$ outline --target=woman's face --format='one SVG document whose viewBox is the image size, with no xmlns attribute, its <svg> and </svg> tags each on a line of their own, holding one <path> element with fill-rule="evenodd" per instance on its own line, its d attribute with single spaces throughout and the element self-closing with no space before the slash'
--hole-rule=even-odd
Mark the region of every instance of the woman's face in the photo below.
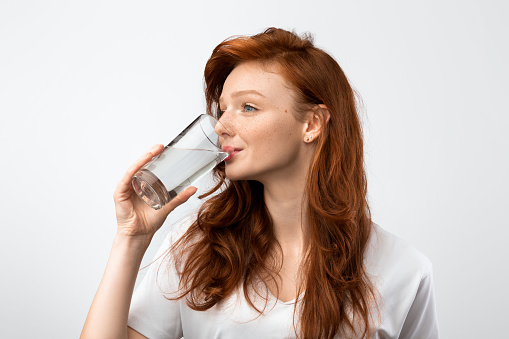
<svg viewBox="0 0 509 339">
<path fill-rule="evenodd" d="M 225 81 L 220 99 L 220 108 L 223 113 L 216 128 L 222 148 L 233 153 L 226 159 L 226 176 L 233 180 L 257 180 L 263 183 L 268 180 L 287 180 L 307 169 L 309 165 L 310 145 L 304 142 L 307 123 L 296 120 L 294 112 L 296 94 L 279 74 L 275 72 L 278 68 L 265 66 L 255 62 L 247 62 L 239 65 L 232 71 Z"/>
</svg>

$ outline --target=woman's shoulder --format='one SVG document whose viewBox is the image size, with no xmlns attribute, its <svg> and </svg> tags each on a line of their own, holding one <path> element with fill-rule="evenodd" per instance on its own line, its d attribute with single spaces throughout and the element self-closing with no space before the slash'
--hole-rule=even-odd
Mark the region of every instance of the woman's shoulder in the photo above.
<svg viewBox="0 0 509 339">
<path fill-rule="evenodd" d="M 431 261 L 421 252 L 413 246 L 400 238 L 381 227 L 377 224 L 373 223 L 372 231 L 366 252 L 365 259 L 366 268 L 369 274 L 375 276 L 399 276 L 401 280 L 409 279 L 414 280 L 418 278 L 423 279 L 431 273 L 432 269 Z"/>
<path fill-rule="evenodd" d="M 380 322 L 374 326 L 376 333 L 384 333 L 387 337 L 424 338 L 438 338 L 438 331 L 433 288 L 432 264 L 426 256 L 413 246 L 374 223 L 365 257 L 366 273 L 374 284 L 377 292 L 377 304 L 379 308 Z"/>
</svg>

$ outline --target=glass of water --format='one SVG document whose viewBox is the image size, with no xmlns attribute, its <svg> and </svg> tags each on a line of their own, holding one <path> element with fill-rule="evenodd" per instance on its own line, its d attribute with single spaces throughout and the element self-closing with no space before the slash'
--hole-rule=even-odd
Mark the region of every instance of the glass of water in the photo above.
<svg viewBox="0 0 509 339">
<path fill-rule="evenodd" d="M 203 114 L 198 117 L 172 141 L 166 146 L 163 152 L 137 172 L 132 179 L 133 189 L 146 204 L 155 209 L 159 209 L 169 202 L 180 193 L 207 173 L 230 154 L 221 150 L 215 128 L 218 121 L 210 115 Z"/>
</svg>

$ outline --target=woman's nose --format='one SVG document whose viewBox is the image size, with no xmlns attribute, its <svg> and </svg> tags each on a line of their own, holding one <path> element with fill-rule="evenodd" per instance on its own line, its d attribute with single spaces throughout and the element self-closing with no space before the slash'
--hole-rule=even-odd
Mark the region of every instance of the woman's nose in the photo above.
<svg viewBox="0 0 509 339">
<path fill-rule="evenodd" d="M 220 136 L 224 136 L 228 135 L 229 137 L 233 136 L 233 129 L 229 120 L 226 116 L 226 111 L 221 117 L 216 124 L 215 128 L 215 132 Z"/>
</svg>

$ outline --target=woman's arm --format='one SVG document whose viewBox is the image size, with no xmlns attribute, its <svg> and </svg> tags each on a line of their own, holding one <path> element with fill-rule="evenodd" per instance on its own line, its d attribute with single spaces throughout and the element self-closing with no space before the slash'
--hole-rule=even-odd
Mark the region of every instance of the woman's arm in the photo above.
<svg viewBox="0 0 509 339">
<path fill-rule="evenodd" d="M 89 338 L 99 339 L 104 338 L 128 338 L 128 330 L 127 323 L 130 304 L 138 271 L 144 254 L 154 234 L 161 226 L 169 213 L 178 206 L 186 201 L 197 191 L 193 186 L 187 189 L 160 210 L 154 210 L 148 206 L 137 197 L 132 188 L 131 179 L 137 171 L 163 150 L 163 145 L 157 145 L 130 167 L 118 185 L 114 195 L 118 228 L 103 277 L 88 314 L 80 338 L 84 339 Z M 129 337 L 144 338 L 138 333 L 129 329 Z"/>
<path fill-rule="evenodd" d="M 148 339 L 148 338 L 136 331 L 131 328 L 128 327 L 128 339 Z"/>
<path fill-rule="evenodd" d="M 134 239 L 121 234 L 117 234 L 114 240 L 113 245 L 104 274 L 97 292 L 93 301 L 80 338 L 127 338 L 127 321 L 130 304 L 138 271 L 140 267 L 143 256 L 148 246 L 150 240 Z"/>
</svg>

